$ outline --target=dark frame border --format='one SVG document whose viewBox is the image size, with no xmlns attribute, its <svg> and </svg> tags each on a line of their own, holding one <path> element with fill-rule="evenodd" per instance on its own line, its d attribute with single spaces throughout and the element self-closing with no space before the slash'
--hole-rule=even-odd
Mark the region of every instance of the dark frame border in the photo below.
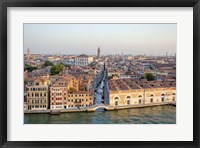
<svg viewBox="0 0 200 148">
<path fill-rule="evenodd" d="M 169 148 L 178 147 L 190 148 L 200 147 L 200 130 L 199 126 L 200 122 L 200 109 L 197 107 L 200 106 L 200 101 L 198 100 L 200 96 L 199 86 L 200 82 L 199 76 L 200 72 L 200 57 L 200 43 L 200 0 L 123 0 L 73 0 L 0 0 L 0 146 L 5 148 L 12 147 L 18 148 L 25 147 L 45 147 L 84 147 L 171 147 Z M 50 141 L 36 141 L 38 142 L 31 141 L 27 142 L 21 141 L 7 141 L 7 7 L 193 7 L 193 97 L 194 95 L 193 104 L 193 141 L 189 142 L 190 141 L 160 141 L 158 142 L 154 141 L 150 142 L 144 141 L 145 142 L 133 141 L 124 142 L 120 141 L 115 142 L 109 141 L 104 141 L 100 142 L 94 141 L 91 142 L 87 141 L 83 142 L 79 141 L 60 142 Z"/>
</svg>

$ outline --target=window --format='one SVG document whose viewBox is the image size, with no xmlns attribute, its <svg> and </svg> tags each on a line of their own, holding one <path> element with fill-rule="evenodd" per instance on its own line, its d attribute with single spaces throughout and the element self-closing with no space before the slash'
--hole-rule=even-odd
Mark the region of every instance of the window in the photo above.
<svg viewBox="0 0 200 148">
<path fill-rule="evenodd" d="M 161 97 L 162 102 L 164 102 L 165 94 L 162 94 Z"/>
<path fill-rule="evenodd" d="M 129 99 L 132 97 L 128 96 L 125 98 Z"/>
<path fill-rule="evenodd" d="M 142 95 L 140 95 L 137 97 L 142 98 Z"/>
<path fill-rule="evenodd" d="M 113 99 L 117 100 L 120 98 L 116 97 Z"/>
<path fill-rule="evenodd" d="M 127 100 L 127 104 L 129 105 L 130 104 L 130 100 Z"/>
</svg>

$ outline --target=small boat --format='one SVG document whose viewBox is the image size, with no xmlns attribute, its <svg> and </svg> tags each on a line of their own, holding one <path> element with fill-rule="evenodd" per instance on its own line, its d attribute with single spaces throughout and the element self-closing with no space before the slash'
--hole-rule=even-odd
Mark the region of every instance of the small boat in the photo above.
<svg viewBox="0 0 200 148">
<path fill-rule="evenodd" d="M 60 115 L 61 114 L 60 110 L 54 110 L 56 111 L 51 110 L 50 113 L 52 115 Z"/>
</svg>

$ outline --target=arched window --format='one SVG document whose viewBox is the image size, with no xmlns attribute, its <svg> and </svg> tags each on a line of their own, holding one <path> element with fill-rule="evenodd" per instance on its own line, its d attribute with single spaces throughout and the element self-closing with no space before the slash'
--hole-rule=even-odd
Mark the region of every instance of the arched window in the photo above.
<svg viewBox="0 0 200 148">
<path fill-rule="evenodd" d="M 127 95 L 126 99 L 130 99 L 132 97 L 128 96 Z"/>
<path fill-rule="evenodd" d="M 117 100 L 120 98 L 116 97 L 113 99 Z"/>
<path fill-rule="evenodd" d="M 166 95 L 164 94 L 160 95 L 163 97 Z"/>
<path fill-rule="evenodd" d="M 151 93 L 150 97 L 154 97 L 153 93 L 152 95 Z"/>
<path fill-rule="evenodd" d="M 140 95 L 137 97 L 142 98 L 142 95 Z"/>
</svg>

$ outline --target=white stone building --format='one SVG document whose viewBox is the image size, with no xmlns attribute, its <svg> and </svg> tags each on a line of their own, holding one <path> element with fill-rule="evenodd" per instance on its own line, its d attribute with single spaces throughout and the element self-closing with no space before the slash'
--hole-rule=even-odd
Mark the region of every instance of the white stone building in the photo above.
<svg viewBox="0 0 200 148">
<path fill-rule="evenodd" d="M 84 54 L 81 55 L 76 57 L 75 58 L 75 66 L 86 66 L 91 63 L 93 62 L 93 57 L 88 56 Z"/>
</svg>

